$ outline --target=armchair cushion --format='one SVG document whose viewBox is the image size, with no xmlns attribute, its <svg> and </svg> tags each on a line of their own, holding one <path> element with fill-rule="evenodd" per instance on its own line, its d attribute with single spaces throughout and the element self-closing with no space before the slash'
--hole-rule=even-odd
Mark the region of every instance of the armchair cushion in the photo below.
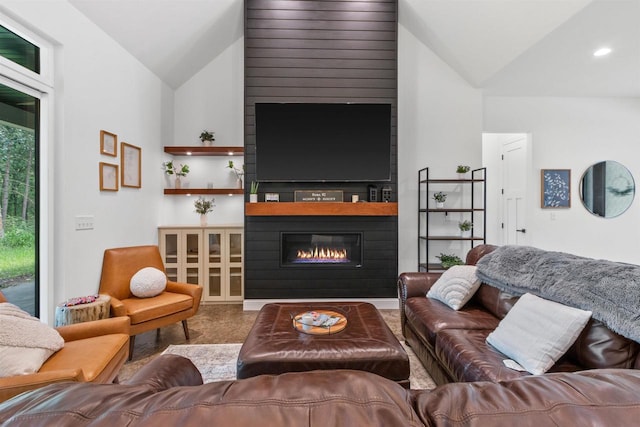
<svg viewBox="0 0 640 427">
<path fill-rule="evenodd" d="M 136 272 L 132 277 L 130 281 L 130 287 L 131 293 L 137 297 L 142 298 L 154 297 L 154 296 L 158 295 L 164 291 L 166 287 L 167 279 L 164 272 L 153 267 L 145 267 Z"/>
<path fill-rule="evenodd" d="M 152 298 L 129 298 L 122 301 L 126 309 L 127 314 L 131 320 L 131 324 L 138 324 L 183 311 L 193 308 L 193 298 L 188 295 L 180 294 L 169 292 L 164 292 Z"/>
</svg>

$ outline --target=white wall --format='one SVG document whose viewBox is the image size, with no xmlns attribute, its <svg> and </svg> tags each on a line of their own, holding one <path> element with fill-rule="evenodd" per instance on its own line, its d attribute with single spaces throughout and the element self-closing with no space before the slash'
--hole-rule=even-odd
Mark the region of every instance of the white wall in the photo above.
<svg viewBox="0 0 640 427">
<path fill-rule="evenodd" d="M 54 291 L 48 302 L 49 308 L 67 298 L 97 292 L 104 248 L 156 243 L 160 213 L 162 183 L 158 173 L 165 136 L 172 132 L 171 122 L 173 101 L 173 92 L 138 61 L 66 1 L 39 1 L 7 0 L 2 3 L 3 12 L 55 43 L 55 116 L 52 121 L 55 127 L 55 137 L 52 148 L 55 152 L 54 181 Z M 102 128 L 117 134 L 119 139 L 142 148 L 142 189 L 123 188 L 114 193 L 99 191 L 98 162 L 120 163 L 120 154 L 117 158 L 101 155 L 99 151 L 99 132 Z M 86 231 L 75 231 L 74 216 L 83 214 L 95 215 L 95 229 Z"/>
<path fill-rule="evenodd" d="M 482 151 L 482 100 L 480 91 L 473 88 L 402 25 L 402 19 L 398 29 L 398 169 L 399 231 L 399 272 L 417 270 L 417 222 L 418 170 L 428 166 L 431 177 L 456 178 L 455 169 L 458 164 L 465 164 L 476 168 L 481 167 Z M 451 251 L 462 250 L 459 242 L 450 246 Z M 467 247 L 461 253 L 466 254 Z"/>
<path fill-rule="evenodd" d="M 174 138 L 170 145 L 202 145 L 198 135 L 204 130 L 215 132 L 214 146 L 244 146 L 244 94 L 244 37 L 236 41 L 175 92 Z M 238 168 L 244 164 L 244 158 L 240 156 L 228 157 L 197 157 L 179 156 L 172 159 L 176 162 L 190 165 L 190 173 L 183 181 L 183 187 L 206 188 L 210 183 L 215 188 L 236 188 L 236 179 L 234 173 L 226 167 L 230 158 Z M 161 220 L 163 225 L 198 225 L 200 216 L 193 212 L 193 202 L 196 197 L 164 196 Z M 208 225 L 239 224 L 244 223 L 244 197 L 240 195 L 228 196 L 215 196 L 215 209 L 208 216 Z M 167 187 L 173 185 L 172 181 L 165 178 L 164 183 Z M 164 160 L 171 160 L 172 156 L 165 155 Z M 162 173 L 158 168 L 159 178 Z"/>
<path fill-rule="evenodd" d="M 614 160 L 626 165 L 638 184 L 640 176 L 640 150 L 637 145 L 640 138 L 640 98 L 561 98 L 539 97 L 487 97 L 485 101 L 484 118 L 484 131 L 494 133 L 525 132 L 531 134 L 533 171 L 529 177 L 533 185 L 533 193 L 529 199 L 530 221 L 527 225 L 529 244 L 540 248 L 568 252 L 585 256 L 640 264 L 640 228 L 637 221 L 640 215 L 640 203 L 637 196 L 629 210 L 617 218 L 605 219 L 590 214 L 583 206 L 579 197 L 579 182 L 583 173 L 590 165 L 603 160 Z M 540 169 L 555 169 L 571 169 L 571 209 L 540 209 Z"/>
</svg>

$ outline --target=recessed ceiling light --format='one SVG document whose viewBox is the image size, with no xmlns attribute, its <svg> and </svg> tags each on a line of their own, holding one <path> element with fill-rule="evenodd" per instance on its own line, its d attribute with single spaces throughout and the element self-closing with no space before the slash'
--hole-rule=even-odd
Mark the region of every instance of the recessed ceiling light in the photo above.
<svg viewBox="0 0 640 427">
<path fill-rule="evenodd" d="M 592 54 L 597 57 L 605 56 L 611 53 L 612 49 L 607 47 L 604 47 L 597 50 Z"/>
<path fill-rule="evenodd" d="M 187 156 L 191 156 L 192 154 L 192 152 L 191 151 L 187 151 L 186 154 Z"/>
</svg>

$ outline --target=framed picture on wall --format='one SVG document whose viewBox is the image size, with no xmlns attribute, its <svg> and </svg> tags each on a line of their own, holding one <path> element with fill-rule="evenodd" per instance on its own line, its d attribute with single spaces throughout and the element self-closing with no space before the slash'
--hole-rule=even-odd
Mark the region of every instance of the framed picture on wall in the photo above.
<svg viewBox="0 0 640 427">
<path fill-rule="evenodd" d="M 107 155 L 115 157 L 117 154 L 117 135 L 106 131 L 101 129 L 100 134 L 100 150 L 101 154 Z"/>
<path fill-rule="evenodd" d="M 541 169 L 541 208 L 571 208 L 571 169 Z"/>
<path fill-rule="evenodd" d="M 141 188 L 141 148 L 122 141 L 121 146 L 121 181 L 123 187 Z"/>
<path fill-rule="evenodd" d="M 118 191 L 118 165 L 103 162 L 99 162 L 99 179 L 100 191 Z"/>
</svg>

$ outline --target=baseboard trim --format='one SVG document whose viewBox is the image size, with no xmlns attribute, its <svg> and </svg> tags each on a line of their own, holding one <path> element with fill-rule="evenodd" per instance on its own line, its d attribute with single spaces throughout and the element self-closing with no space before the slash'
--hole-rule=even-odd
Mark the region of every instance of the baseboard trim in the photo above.
<svg viewBox="0 0 640 427">
<path fill-rule="evenodd" d="M 347 299 L 341 298 L 343 299 L 245 299 L 243 303 L 243 311 L 256 311 L 261 309 L 265 304 L 272 303 L 305 303 L 318 302 L 322 303 L 335 302 L 367 302 L 372 304 L 379 309 L 399 309 L 399 303 L 397 298 L 391 298 Z"/>
</svg>

